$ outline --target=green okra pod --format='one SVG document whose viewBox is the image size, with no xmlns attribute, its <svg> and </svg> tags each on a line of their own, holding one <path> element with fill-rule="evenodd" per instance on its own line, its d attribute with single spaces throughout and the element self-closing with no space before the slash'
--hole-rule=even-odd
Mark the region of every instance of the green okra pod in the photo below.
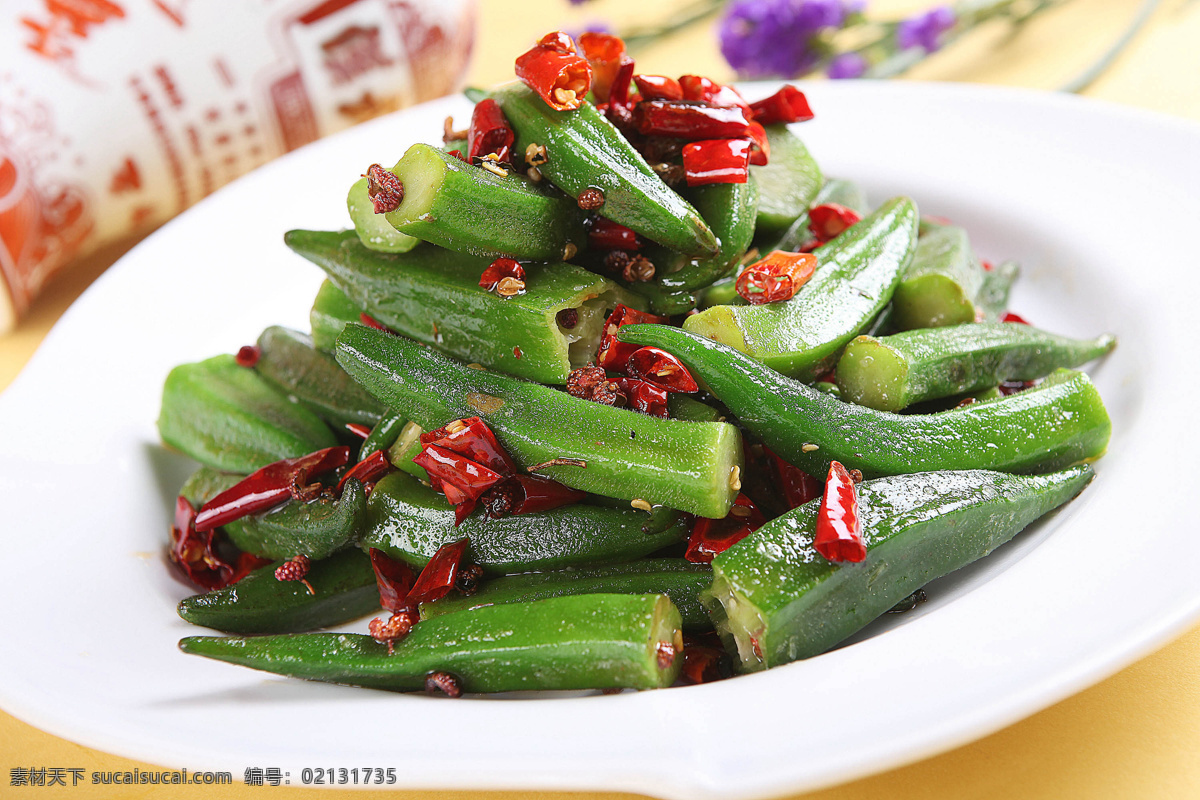
<svg viewBox="0 0 1200 800">
<path fill-rule="evenodd" d="M 459 359 L 541 382 L 563 384 L 572 370 L 594 359 L 606 315 L 619 303 L 642 307 L 637 298 L 606 279 L 570 264 L 527 264 L 524 293 L 504 298 L 479 286 L 480 277 L 490 261 L 425 244 L 404 255 L 380 253 L 365 248 L 353 232 L 325 232 L 294 230 L 284 236 L 289 247 L 322 268 L 342 291 L 372 317 L 397 332 L 430 345 Z M 573 312 L 570 328 L 560 312 Z"/>
<path fill-rule="evenodd" d="M 603 566 L 521 574 L 493 578 L 483 582 L 476 593 L 469 596 L 453 593 L 437 601 L 422 604 L 420 610 L 422 619 L 473 608 L 571 595 L 601 593 L 640 594 L 665 594 L 679 609 L 683 630 L 712 630 L 712 624 L 700 601 L 701 592 L 711 588 L 712 572 L 710 565 L 693 563 L 677 558 L 657 558 Z"/>
<path fill-rule="evenodd" d="M 521 82 L 513 82 L 493 89 L 490 95 L 499 105 L 516 132 L 514 152 L 524 153 L 530 145 L 541 145 L 547 149 L 547 161 L 537 166 L 541 173 L 563 191 L 576 198 L 588 188 L 603 191 L 604 203 L 598 213 L 662 245 L 690 256 L 714 255 L 718 248 L 716 238 L 696 209 L 664 183 L 620 132 L 591 103 L 585 102 L 574 111 L 555 111 Z M 474 101 L 489 95 L 467 91 Z"/>
<path fill-rule="evenodd" d="M 406 188 L 400 206 L 384 216 L 397 230 L 442 247 L 490 259 L 501 256 L 557 263 L 587 243 L 583 222 L 585 214 L 572 199 L 513 174 L 499 174 L 468 164 L 428 144 L 414 144 L 391 170 Z"/>
<path fill-rule="evenodd" d="M 684 320 L 683 329 L 729 345 L 787 376 L 810 380 L 831 369 L 842 347 L 876 317 L 887 304 L 902 271 L 907 267 L 916 246 L 917 209 L 910 199 L 895 198 L 815 252 L 819 263 L 813 277 L 788 301 L 758 305 L 714 306 Z"/>
<path fill-rule="evenodd" d="M 824 183 L 822 172 L 802 141 L 786 124 L 765 126 L 770 152 L 769 162 L 763 166 L 750 166 L 750 176 L 760 187 L 756 226 L 760 233 L 782 233 L 801 216 L 806 214 Z"/>
<path fill-rule="evenodd" d="M 232 586 L 185 598 L 178 606 L 179 617 L 194 624 L 230 633 L 247 634 L 292 633 L 343 624 L 371 613 L 380 607 L 378 589 L 369 557 L 359 549 L 349 549 L 312 563 L 305 579 L 312 588 L 312 594 L 301 581 L 279 581 L 273 573 L 283 562 L 276 562 L 254 571 Z"/>
<path fill-rule="evenodd" d="M 347 199 L 347 208 L 356 232 L 365 247 L 383 252 L 407 252 L 419 244 L 422 240 L 399 231 L 388 221 L 386 215 L 374 213 L 374 204 L 369 195 L 367 177 L 362 177 L 351 186 Z"/>
<path fill-rule="evenodd" d="M 1020 274 L 1020 265 L 1014 261 L 1004 261 L 990 270 L 985 270 L 980 290 L 975 302 L 976 312 L 982 312 L 985 321 L 996 322 L 1007 311 L 1011 290 Z"/>
<path fill-rule="evenodd" d="M 356 542 L 364 527 L 366 516 L 366 496 L 362 483 L 351 478 L 346 483 L 339 499 L 321 497 L 311 501 L 292 500 L 265 513 L 243 517 L 226 524 L 224 528 L 231 542 L 241 550 L 272 559 L 286 559 L 304 555 L 314 560 L 322 559 Z"/>
<path fill-rule="evenodd" d="M 382 450 L 386 451 L 396 442 L 407 423 L 407 415 L 398 412 L 387 410 L 379 422 L 371 431 L 360 447 L 358 459 L 361 462 L 376 452 Z"/>
<path fill-rule="evenodd" d="M 365 635 L 325 633 L 240 638 L 188 637 L 180 641 L 181 651 L 297 678 L 400 691 L 422 690 L 430 672 L 446 672 L 458 679 L 462 692 L 477 693 L 528 690 L 629 688 L 644 689 L 670 686 L 680 672 L 682 643 L 679 613 L 666 596 L 601 594 L 551 598 L 528 603 L 505 604 L 448 614 L 418 623 L 390 654 L 387 646 Z"/>
<path fill-rule="evenodd" d="M 362 326 L 348 325 L 339 339 L 337 357 L 343 368 L 388 406 L 406 409 L 414 423 L 432 431 L 455 419 L 476 416 L 484 419 L 519 466 L 525 468 L 559 459 L 582 461 L 586 466 L 550 464 L 538 473 L 580 490 L 630 501 L 639 500 L 713 518 L 724 518 L 737 494 L 730 480 L 742 461 L 740 434 L 733 425 L 663 419 L 578 399 L 552 388 L 461 365 L 414 342 Z"/>
<path fill-rule="evenodd" d="M 352 301 L 329 279 L 324 279 L 315 298 L 310 314 L 311 337 L 315 347 L 324 352 L 330 352 L 334 349 L 337 337 L 348 322 L 360 322 L 363 308 Z"/>
<path fill-rule="evenodd" d="M 1076 367 L 1112 351 L 1116 338 L 1107 335 L 1088 340 L 1068 338 L 1016 323 L 981 323 L 912 330 L 884 337 L 859 336 L 848 345 L 837 365 L 836 376 L 844 400 L 881 410 L 897 411 L 922 401 L 979 391 L 1007 380 L 1034 380 L 1062 367 Z"/>
<path fill-rule="evenodd" d="M 255 369 L 273 385 L 315 413 L 337 430 L 349 423 L 376 425 L 385 411 L 382 404 L 353 381 L 329 354 L 316 349 L 311 338 L 304 333 L 277 326 L 266 328 L 257 340 L 260 353 Z"/>
<path fill-rule="evenodd" d="M 280 459 L 297 457 L 336 444 L 334 436 L 326 424 L 310 410 L 290 400 L 253 369 L 239 366 L 232 355 L 221 355 L 201 362 L 177 366 L 168 375 L 164 383 L 158 428 L 164 443 L 208 466 L 228 472 L 249 473 Z"/>
<path fill-rule="evenodd" d="M 936 472 L 881 478 L 858 486 L 858 508 L 867 555 L 862 563 L 831 563 L 812 547 L 821 500 L 812 501 L 773 520 L 713 559 L 713 587 L 703 598 L 732 654 L 736 652 L 742 671 L 760 670 L 822 653 L 860 629 L 929 582 L 991 553 L 1041 516 L 1075 497 L 1094 476 L 1091 467 L 1082 465 L 1060 472 L 1037 476 L 1018 476 L 986 471 Z"/>
<path fill-rule="evenodd" d="M 919 239 L 914 256 L 897 284 L 893 298 L 893 322 L 897 329 L 902 330 L 968 323 L 976 320 L 975 300 L 982 286 L 984 273 L 980 263 L 972 251 L 966 231 L 958 226 L 945 226 L 934 229 Z"/>
<path fill-rule="evenodd" d="M 368 502 L 368 523 L 360 544 L 365 548 L 376 548 L 419 569 L 443 545 L 468 536 L 470 540 L 470 559 L 492 574 L 501 574 L 554 569 L 635 559 L 687 538 L 690 520 L 675 511 L 665 520 L 653 520 L 642 510 L 578 503 L 534 514 L 487 519 L 481 508 L 456 525 L 454 511 L 443 496 L 409 475 L 397 472 L 378 481 Z"/>
<path fill-rule="evenodd" d="M 703 387 L 720 400 L 747 430 L 751 431 L 784 460 L 815 476 L 825 474 L 834 459 L 871 477 L 939 470 L 984 469 L 1023 473 L 1050 471 L 1103 455 L 1111 432 L 1111 422 L 1098 392 L 1085 374 L 1059 369 L 1037 387 L 995 401 L 976 403 L 936 414 L 898 415 L 848 403 L 784 376 L 733 349 L 679 329 L 658 325 L 623 326 L 617 335 L 621 341 L 659 347 L 676 355 Z"/>
</svg>

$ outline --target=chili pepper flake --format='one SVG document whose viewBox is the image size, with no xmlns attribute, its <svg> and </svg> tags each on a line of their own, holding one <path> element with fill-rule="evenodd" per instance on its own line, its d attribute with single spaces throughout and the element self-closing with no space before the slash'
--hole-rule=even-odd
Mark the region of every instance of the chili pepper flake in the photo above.
<svg viewBox="0 0 1200 800">
<path fill-rule="evenodd" d="M 814 115 L 804 93 L 788 83 L 772 95 L 762 100 L 750 104 L 754 119 L 764 125 L 771 124 L 800 122 L 813 119 Z"/>
<path fill-rule="evenodd" d="M 644 100 L 683 100 L 683 90 L 678 80 L 667 76 L 655 75 L 636 75 L 632 78 Z"/>
<path fill-rule="evenodd" d="M 370 427 L 360 423 L 345 423 L 344 428 L 352 434 L 357 437 L 364 440 L 369 437 L 371 431 Z"/>
<path fill-rule="evenodd" d="M 395 174 L 378 164 L 371 164 L 364 175 L 367 179 L 368 196 L 372 199 L 374 214 L 380 214 L 395 211 L 402 203 L 405 193 L 403 184 Z"/>
<path fill-rule="evenodd" d="M 597 217 L 591 222 L 588 233 L 590 246 L 599 249 L 636 251 L 642 247 L 642 240 L 632 229 L 603 217 Z"/>
<path fill-rule="evenodd" d="M 751 140 L 747 138 L 724 138 L 691 142 L 683 147 L 683 164 L 687 185 L 692 186 L 725 183 L 744 183 L 748 181 Z"/>
<path fill-rule="evenodd" d="M 390 557 L 383 551 L 376 548 L 369 548 L 369 554 L 379 593 L 381 608 L 395 614 L 410 608 L 406 599 L 415 579 L 413 571 L 406 563 Z"/>
<path fill-rule="evenodd" d="M 766 523 L 766 518 L 749 497 L 740 492 L 736 497 L 728 515 L 722 519 L 712 519 L 698 516 L 694 523 L 684 558 L 694 563 L 710 563 L 714 557 L 735 544 Z"/>
<path fill-rule="evenodd" d="M 254 367 L 260 359 L 261 353 L 261 349 L 256 345 L 247 345 L 239 348 L 235 358 L 237 365 L 244 367 Z"/>
<path fill-rule="evenodd" d="M 627 63 L 632 67 L 633 60 L 627 55 L 625 43 L 620 37 L 600 32 L 590 31 L 581 34 L 578 39 L 579 50 L 589 63 L 592 73 L 592 91 L 598 102 L 608 102 L 623 65 Z"/>
<path fill-rule="evenodd" d="M 615 335 L 619 327 L 627 324 L 646 323 L 665 323 L 669 320 L 665 317 L 635 310 L 619 303 L 606 320 L 598 355 L 598 365 L 604 369 L 619 372 L 625 372 L 629 356 L 640 348 L 636 345 L 616 341 Z"/>
<path fill-rule="evenodd" d="M 861 562 L 866 559 L 867 549 L 862 536 L 856 488 L 854 482 L 846 468 L 839 461 L 832 461 L 830 467 L 817 517 L 816 529 L 813 545 L 817 552 L 831 562 Z"/>
<path fill-rule="evenodd" d="M 650 382 L 638 379 L 623 377 L 617 381 L 618 386 L 622 392 L 628 399 L 628 408 L 652 416 L 663 418 L 669 417 L 668 400 L 668 395 L 666 390 Z"/>
<path fill-rule="evenodd" d="M 650 383 L 669 392 L 688 393 L 697 392 L 699 388 L 697 382 L 679 359 L 670 353 L 655 347 L 642 347 L 629 355 L 626 365 L 626 370 L 630 376 Z"/>
<path fill-rule="evenodd" d="M 860 221 L 862 217 L 854 210 L 836 203 L 828 203 L 815 206 L 809 210 L 809 227 L 818 241 L 823 244 L 835 238 L 847 229 Z"/>
<path fill-rule="evenodd" d="M 726 660 L 724 650 L 719 647 L 688 643 L 686 639 L 683 651 L 683 663 L 680 678 L 680 685 L 696 685 L 716 681 L 727 677 L 724 661 Z"/>
<path fill-rule="evenodd" d="M 764 453 L 767 457 L 776 481 L 789 508 L 795 508 L 808 502 L 822 495 L 822 487 L 820 482 L 806 472 L 785 461 L 775 453 L 764 446 Z"/>
<path fill-rule="evenodd" d="M 750 304 L 764 304 L 789 300 L 812 276 L 817 265 L 817 257 L 807 253 L 791 253 L 775 250 L 764 258 L 747 267 L 738 277 L 735 286 L 737 293 Z"/>
<path fill-rule="evenodd" d="M 1012 312 L 1005 312 L 1000 321 L 1003 323 L 1013 323 L 1027 325 L 1031 325 L 1028 321 L 1019 315 Z"/>
<path fill-rule="evenodd" d="M 512 158 L 511 148 L 515 139 L 515 133 L 497 102 L 489 97 L 477 103 L 473 111 L 467 138 L 469 160 L 491 156 L 498 162 L 511 162 Z"/>
<path fill-rule="evenodd" d="M 385 450 L 378 450 L 359 462 L 344 474 L 338 484 L 337 490 L 339 494 L 343 491 L 347 482 L 352 479 L 358 480 L 368 492 L 374 485 L 380 479 L 392 471 L 393 467 L 388 458 Z"/>
<path fill-rule="evenodd" d="M 396 332 L 377 320 L 373 317 L 365 312 L 359 314 L 359 321 L 366 326 L 386 333 L 390 333 L 396 336 Z"/>
</svg>

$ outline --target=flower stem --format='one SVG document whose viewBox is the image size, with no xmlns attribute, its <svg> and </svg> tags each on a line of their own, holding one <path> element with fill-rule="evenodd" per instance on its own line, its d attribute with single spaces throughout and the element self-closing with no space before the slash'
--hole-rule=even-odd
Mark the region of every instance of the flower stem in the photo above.
<svg viewBox="0 0 1200 800">
<path fill-rule="evenodd" d="M 637 50 L 653 43 L 660 38 L 672 35 L 716 15 L 723 8 L 723 0 L 699 0 L 674 14 L 671 21 L 660 25 L 636 28 L 621 34 L 623 40 L 630 51 Z"/>
<path fill-rule="evenodd" d="M 1086 89 L 1106 71 L 1147 22 L 1159 5 L 1160 0 L 1144 0 L 1133 20 L 1126 29 L 1098 59 L 1073 78 L 1058 88 L 1060 92 L 1079 93 Z"/>
</svg>

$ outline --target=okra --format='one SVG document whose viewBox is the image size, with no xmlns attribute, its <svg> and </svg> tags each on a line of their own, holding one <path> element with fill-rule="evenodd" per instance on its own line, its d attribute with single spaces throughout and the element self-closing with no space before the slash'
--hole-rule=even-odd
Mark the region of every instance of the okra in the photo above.
<svg viewBox="0 0 1200 800">
<path fill-rule="evenodd" d="M 347 322 L 360 322 L 363 309 L 352 301 L 329 279 L 324 279 L 315 298 L 310 314 L 311 336 L 315 347 L 324 352 L 330 352 L 334 349 L 337 337 Z"/>
<path fill-rule="evenodd" d="M 641 302 L 609 280 L 569 264 L 527 264 L 524 293 L 505 299 L 479 286 L 480 277 L 490 261 L 428 245 L 403 254 L 385 254 L 366 249 L 352 232 L 324 232 L 293 230 L 285 236 L 285 242 L 296 252 L 320 266 L 343 292 L 373 318 L 402 335 L 419 340 L 459 359 L 541 382 L 563 384 L 572 370 L 593 360 L 607 314 L 620 302 L 641 307 Z"/>
<path fill-rule="evenodd" d="M 559 459 L 582 461 L 587 466 L 555 463 L 538 472 L 575 489 L 606 496 L 664 506 L 713 518 L 724 518 L 736 494 L 735 468 L 741 469 L 741 444 L 739 430 L 726 423 L 684 422 L 653 417 L 576 398 L 552 388 L 464 366 L 411 341 L 362 326 L 348 325 L 338 342 L 337 359 L 344 369 L 388 406 L 405 409 L 415 423 L 431 431 L 455 419 L 478 415 L 486 421 L 503 447 L 523 469 Z"/>
<path fill-rule="evenodd" d="M 515 152 L 524 153 L 532 146 L 545 146 L 548 160 L 538 165 L 538 170 L 556 186 L 575 199 L 587 189 L 597 189 L 605 195 L 599 213 L 662 245 L 690 256 L 714 255 L 718 249 L 716 238 L 696 209 L 664 183 L 620 132 L 589 101 L 572 111 L 555 111 L 523 84 L 514 82 L 496 88 L 488 95 L 498 103 L 516 132 Z M 484 93 L 467 91 L 473 100 L 483 99 Z"/>
<path fill-rule="evenodd" d="M 305 578 L 313 590 L 312 594 L 301 581 L 277 581 L 274 572 L 283 562 L 276 562 L 254 571 L 232 586 L 186 598 L 177 605 L 180 617 L 194 624 L 230 633 L 248 634 L 291 633 L 342 624 L 359 618 L 379 608 L 379 594 L 370 559 L 359 549 L 349 549 L 322 560 L 313 562 Z"/>
<path fill-rule="evenodd" d="M 405 186 L 404 197 L 398 208 L 386 214 L 386 220 L 399 231 L 445 248 L 491 259 L 500 256 L 556 263 L 586 244 L 587 235 L 583 227 L 584 213 L 571 198 L 535 185 L 523 177 L 511 174 L 500 175 L 468 163 L 426 144 L 414 144 L 391 170 Z"/>
<path fill-rule="evenodd" d="M 221 355 L 201 362 L 177 366 L 168 375 L 164 383 L 158 428 L 164 443 L 208 466 L 227 472 L 249 473 L 277 460 L 296 457 L 336 444 L 333 434 L 318 416 L 299 404 L 291 401 L 254 370 L 238 365 L 232 355 Z"/>
<path fill-rule="evenodd" d="M 273 385 L 316 414 L 337 430 L 349 423 L 373 425 L 380 420 L 385 409 L 378 401 L 352 380 L 329 354 L 315 349 L 312 339 L 304 333 L 277 326 L 266 328 L 258 339 L 260 353 L 255 369 Z"/>
<path fill-rule="evenodd" d="M 457 678 L 463 691 L 472 693 L 558 689 L 657 688 L 673 684 L 681 668 L 682 638 L 679 613 L 666 596 L 601 594 L 552 598 L 528 603 L 505 604 L 448 614 L 418 623 L 390 654 L 387 646 L 365 635 L 322 633 L 239 638 L 187 637 L 179 642 L 183 652 L 298 678 L 401 691 L 422 690 L 430 672 L 446 672 Z"/>
<path fill-rule="evenodd" d="M 836 367 L 837 382 L 845 400 L 884 411 L 897 411 L 918 402 L 986 389 L 1004 380 L 1031 380 L 1043 377 L 1059 367 L 1076 367 L 1110 352 L 1116 344 L 1115 338 L 1107 335 L 1088 340 L 1074 339 L 1042 331 L 1027 325 L 1012 323 L 982 323 L 912 330 L 880 338 L 860 335 L 848 345 Z"/>
<path fill-rule="evenodd" d="M 869 207 L 864 193 L 858 185 L 848 180 L 832 178 L 826 181 L 811 202 L 787 229 L 781 233 L 772 231 L 756 236 L 756 245 L 760 251 L 765 253 L 773 250 L 796 251 L 802 246 L 813 239 L 808 212 L 811 207 L 832 203 L 849 208 L 864 216 L 868 213 Z"/>
<path fill-rule="evenodd" d="M 379 422 L 370 432 L 360 447 L 358 459 L 360 462 L 376 452 L 382 450 L 387 450 L 396 442 L 407 423 L 407 415 L 389 410 L 383 416 Z"/>
<path fill-rule="evenodd" d="M 917 242 L 917 209 L 908 198 L 894 198 L 831 242 L 815 251 L 819 263 L 813 276 L 791 300 L 760 305 L 714 306 L 686 319 L 682 328 L 735 348 L 779 372 L 792 377 L 809 380 L 829 370 L 846 343 L 868 325 L 888 303 L 900 275 L 911 259 Z"/>
<path fill-rule="evenodd" d="M 771 155 L 767 165 L 750 167 L 751 178 L 758 184 L 760 191 L 756 226 L 760 233 L 783 232 L 802 215 L 806 214 L 824 183 L 822 172 L 800 138 L 784 124 L 765 126 Z"/>
<path fill-rule="evenodd" d="M 368 180 L 363 176 L 350 187 L 347 199 L 347 208 L 356 232 L 365 247 L 383 252 L 408 252 L 420 243 L 421 239 L 401 232 L 394 227 L 383 214 L 377 214 L 368 192 Z"/>
<path fill-rule="evenodd" d="M 845 402 L 783 375 L 731 348 L 675 328 L 658 325 L 631 325 L 620 328 L 618 340 L 659 347 L 677 356 L 701 385 L 722 402 L 741 424 L 786 461 L 813 475 L 824 475 L 834 459 L 871 477 L 938 470 L 985 469 L 1021 473 L 1045 472 L 1101 456 L 1107 445 L 1112 425 L 1099 394 L 1085 374 L 1059 369 L 1036 387 L 996 401 L 977 403 L 934 414 L 898 415 Z"/>
<path fill-rule="evenodd" d="M 346 483 L 339 499 L 323 497 L 310 501 L 291 500 L 275 509 L 261 514 L 246 516 L 226 524 L 224 529 L 231 542 L 241 550 L 271 559 L 289 559 L 302 554 L 314 560 L 323 559 L 355 542 L 363 531 L 366 518 L 366 497 L 362 484 L 351 478 Z"/>
<path fill-rule="evenodd" d="M 363 547 L 380 549 L 392 557 L 420 569 L 441 546 L 468 536 L 470 559 L 492 574 L 547 570 L 635 559 L 687 538 L 689 519 L 675 511 L 665 520 L 651 520 L 644 511 L 578 503 L 534 514 L 487 519 L 480 508 L 456 527 L 454 511 L 443 496 L 409 475 L 396 472 L 377 482 L 368 502 L 368 523 L 361 542 Z"/>
<path fill-rule="evenodd" d="M 893 301 L 895 327 L 900 330 L 960 324 L 976 321 L 975 302 L 983 282 L 983 268 L 972 251 L 966 231 L 956 226 L 944 226 L 933 230 L 920 238 L 913 258 L 895 289 Z"/>
<path fill-rule="evenodd" d="M 1020 273 L 1020 265 L 1014 261 L 1006 261 L 984 272 L 981 287 L 975 303 L 977 314 L 981 311 L 985 321 L 997 322 L 1007 309 L 1011 290 Z"/>
<path fill-rule="evenodd" d="M 559 596 L 600 593 L 639 594 L 665 594 L 679 609 L 683 630 L 712 630 L 712 622 L 700 602 L 700 594 L 712 585 L 712 571 L 709 565 L 692 563 L 678 558 L 659 558 L 595 567 L 511 575 L 485 580 L 475 594 L 468 596 L 453 593 L 439 600 L 420 605 L 421 618 L 426 619 L 462 610 L 516 602 L 525 602 Z"/>
<path fill-rule="evenodd" d="M 821 499 L 812 501 L 773 520 L 713 559 L 714 582 L 704 601 L 731 653 L 736 653 L 742 671 L 760 670 L 822 653 L 860 629 L 929 582 L 991 553 L 1041 516 L 1074 498 L 1094 476 L 1091 467 L 1084 465 L 1041 476 L 1018 476 L 986 471 L 936 472 L 881 478 L 858 486 L 858 511 L 868 555 L 861 563 L 832 563 L 812 547 Z"/>
</svg>

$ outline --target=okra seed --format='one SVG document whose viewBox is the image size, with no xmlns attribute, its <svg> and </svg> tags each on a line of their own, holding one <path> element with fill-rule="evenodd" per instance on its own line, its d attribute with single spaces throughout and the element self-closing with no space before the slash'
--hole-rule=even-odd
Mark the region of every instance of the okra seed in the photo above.
<svg viewBox="0 0 1200 800">
<path fill-rule="evenodd" d="M 731 469 L 729 480 L 730 488 L 734 491 L 740 491 L 741 487 L 740 472 L 740 468 L 738 465 L 734 465 Z"/>
<path fill-rule="evenodd" d="M 807 443 L 801 446 L 801 451 L 807 453 L 816 451 L 820 448 L 817 444 Z"/>
<path fill-rule="evenodd" d="M 631 501 L 631 506 L 636 509 L 649 513 L 653 511 L 651 504 L 646 500 L 641 498 L 637 498 Z"/>
<path fill-rule="evenodd" d="M 569 260 L 577 254 L 578 249 L 574 243 L 568 242 L 565 246 L 563 252 L 563 261 Z"/>
</svg>

